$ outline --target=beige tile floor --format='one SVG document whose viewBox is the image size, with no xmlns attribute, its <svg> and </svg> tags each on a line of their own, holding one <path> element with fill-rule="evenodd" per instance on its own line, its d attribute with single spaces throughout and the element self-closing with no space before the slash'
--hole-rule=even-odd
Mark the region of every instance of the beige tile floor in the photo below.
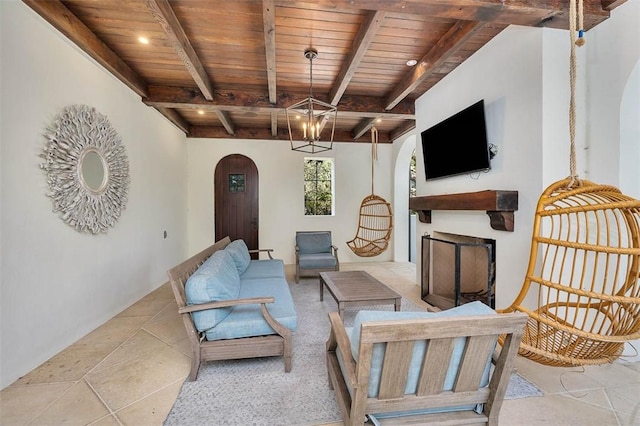
<svg viewBox="0 0 640 426">
<path fill-rule="evenodd" d="M 190 367 L 189 349 L 183 325 L 177 313 L 170 287 L 166 284 L 148 295 L 103 325 L 0 392 L 0 425 L 35 425 L 58 424 L 81 425 L 161 425 L 171 408 Z M 562 368 L 542 366 L 520 357 L 516 362 L 519 373 L 537 385 L 545 396 L 505 401 L 500 416 L 501 425 L 640 425 L 640 363 L 617 362 L 609 365 L 580 368 Z M 420 291 L 415 282 L 415 264 L 383 262 L 379 263 L 341 263 L 342 270 L 364 269 L 415 302 L 420 303 Z M 287 271 L 290 276 L 294 271 L 288 264 Z"/>
</svg>

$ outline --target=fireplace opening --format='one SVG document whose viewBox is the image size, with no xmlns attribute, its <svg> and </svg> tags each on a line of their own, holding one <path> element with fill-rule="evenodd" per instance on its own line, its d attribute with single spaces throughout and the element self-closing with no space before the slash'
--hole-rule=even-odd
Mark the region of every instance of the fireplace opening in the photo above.
<svg viewBox="0 0 640 426">
<path fill-rule="evenodd" d="M 428 303 L 441 309 L 447 309 L 478 300 L 495 309 L 495 262 L 496 244 L 495 240 L 491 239 L 438 232 L 434 232 L 433 236 L 425 234 L 422 238 L 422 268 L 421 275 L 422 299 Z"/>
</svg>

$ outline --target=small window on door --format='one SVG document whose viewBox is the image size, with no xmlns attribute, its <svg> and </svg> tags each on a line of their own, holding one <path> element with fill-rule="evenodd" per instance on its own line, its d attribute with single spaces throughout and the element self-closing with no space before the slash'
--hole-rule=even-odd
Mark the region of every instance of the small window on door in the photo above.
<svg viewBox="0 0 640 426">
<path fill-rule="evenodd" d="M 334 166 L 333 159 L 323 158 L 304 158 L 304 199 L 305 215 L 322 216 L 330 216 L 334 214 Z"/>
<path fill-rule="evenodd" d="M 229 174 L 229 192 L 233 193 L 234 192 L 244 192 L 245 190 L 245 175 L 243 174 Z"/>
</svg>

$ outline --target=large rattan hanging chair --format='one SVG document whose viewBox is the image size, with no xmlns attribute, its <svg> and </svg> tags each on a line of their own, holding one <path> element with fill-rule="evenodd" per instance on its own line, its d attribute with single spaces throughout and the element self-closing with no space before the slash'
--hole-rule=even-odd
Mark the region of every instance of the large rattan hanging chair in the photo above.
<svg viewBox="0 0 640 426">
<path fill-rule="evenodd" d="M 513 304 L 500 312 L 524 312 L 530 315 L 518 353 L 544 365 L 561 366 L 591 365 L 610 363 L 622 354 L 626 342 L 640 338 L 640 201 L 622 194 L 620 190 L 612 186 L 602 185 L 579 179 L 575 173 L 575 51 L 575 31 L 571 28 L 571 94 L 570 121 L 571 151 L 571 176 L 548 186 L 539 199 L 536 210 L 529 263 L 523 287 Z M 571 15 L 575 16 L 575 0 L 571 0 Z M 575 18 L 570 19 L 575 27 Z"/>
<path fill-rule="evenodd" d="M 539 199 L 534 224 L 530 260 L 523 288 L 513 304 L 502 312 L 526 312 L 529 317 L 520 348 L 520 354 L 542 364 L 560 366 L 602 364 L 611 362 L 621 355 L 626 341 L 640 339 L 640 201 L 624 195 L 615 187 L 595 184 L 584 180 L 572 187 L 570 178 L 550 185 Z M 537 307 L 527 307 L 536 302 Z"/>
<path fill-rule="evenodd" d="M 361 257 L 373 257 L 382 253 L 388 248 L 393 226 L 393 216 L 390 203 L 383 198 L 374 193 L 374 163 L 377 156 L 377 131 L 374 126 L 371 130 L 372 140 L 372 166 L 371 170 L 372 180 L 372 193 L 363 199 L 360 207 L 358 227 L 354 239 L 346 243 L 350 249 L 357 255 Z"/>
</svg>

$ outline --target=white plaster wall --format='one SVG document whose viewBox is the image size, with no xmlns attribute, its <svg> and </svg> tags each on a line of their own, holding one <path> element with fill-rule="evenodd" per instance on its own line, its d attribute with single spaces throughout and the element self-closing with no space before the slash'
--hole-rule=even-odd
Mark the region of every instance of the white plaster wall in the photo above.
<svg viewBox="0 0 640 426">
<path fill-rule="evenodd" d="M 214 226 L 214 174 L 216 165 L 221 158 L 231 154 L 242 154 L 252 159 L 256 164 L 259 175 L 259 243 L 262 248 L 273 248 L 277 257 L 283 259 L 286 264 L 294 264 L 295 230 L 331 230 L 334 243 L 338 248 L 340 262 L 370 261 L 387 261 L 393 259 L 393 244 L 385 253 L 373 258 L 359 258 L 345 244 L 354 237 L 357 229 L 359 210 L 362 199 L 371 193 L 371 144 L 347 143 L 334 143 L 333 150 L 315 155 L 319 157 L 333 158 L 335 165 L 335 216 L 304 216 L 303 179 L 303 160 L 307 154 L 292 151 L 288 142 L 218 140 L 204 139 L 188 139 L 188 184 L 189 188 L 188 229 L 189 253 L 195 253 L 213 242 L 215 237 Z M 392 144 L 378 144 L 378 160 L 375 167 L 375 192 L 393 204 Z"/>
<path fill-rule="evenodd" d="M 166 270 L 182 259 L 186 252 L 186 152 L 184 135 L 153 109 L 146 107 L 130 89 L 110 75 L 21 2 L 0 2 L 0 28 L 2 72 L 0 78 L 1 241 L 0 295 L 1 335 L 0 387 L 6 386 L 94 329 L 166 281 Z M 43 130 L 64 107 L 71 104 L 86 104 L 94 107 L 108 118 L 121 137 L 129 158 L 131 181 L 127 205 L 119 221 L 106 235 L 79 234 L 52 212 L 52 201 L 45 195 L 48 190 L 39 155 L 44 147 Z M 168 231 L 168 239 L 163 239 L 163 230 Z"/>
<path fill-rule="evenodd" d="M 637 170 L 637 167 L 640 162 L 640 102 L 637 101 L 640 99 L 640 61 L 639 59 L 634 67 L 624 91 L 621 103 L 621 108 L 620 127 L 621 131 L 620 142 L 621 147 L 620 164 L 620 189 L 626 194 L 640 199 L 640 175 Z"/>
<path fill-rule="evenodd" d="M 416 102 L 417 130 L 417 196 L 480 191 L 490 189 L 517 190 L 519 194 L 519 208 L 515 215 L 515 232 L 498 231 L 491 228 L 485 211 L 432 211 L 432 224 L 417 223 L 417 239 L 427 232 L 431 234 L 436 231 L 489 238 L 497 240 L 496 306 L 502 308 L 511 303 L 521 287 L 528 260 L 534 208 L 541 190 L 542 178 L 542 58 L 543 54 L 542 33 L 540 29 L 512 26 L 505 30 L 450 74 Z M 487 173 L 478 173 L 430 181 L 426 181 L 419 133 L 480 99 L 485 99 L 488 140 L 498 146 L 498 155 L 491 161 L 492 170 Z"/>
<path fill-rule="evenodd" d="M 621 103 L 625 88 L 640 57 L 640 1 L 630 0 L 610 12 L 612 17 L 586 34 L 588 90 L 588 141 L 589 147 L 588 156 L 590 179 L 596 182 L 620 186 L 620 159 L 633 153 L 620 151 L 620 137 Z M 640 102 L 640 93 L 635 93 L 635 106 Z M 637 166 L 636 162 L 634 173 L 638 180 Z M 640 116 L 633 119 L 636 123 L 640 122 Z"/>
<path fill-rule="evenodd" d="M 394 202 L 393 206 L 394 216 L 394 225 L 392 237 L 394 241 L 394 261 L 405 262 L 410 259 L 410 253 L 416 251 L 414 246 L 413 251 L 409 249 L 410 222 L 409 209 L 408 205 L 409 201 L 409 177 L 411 157 L 416 145 L 416 137 L 415 132 L 394 142 Z M 413 237 L 410 244 L 415 244 L 414 239 Z"/>
<path fill-rule="evenodd" d="M 611 18 L 587 33 L 586 45 L 587 53 L 588 101 L 588 161 L 590 172 L 590 179 L 599 183 L 608 183 L 619 187 L 624 193 L 640 199 L 640 175 L 637 170 L 640 159 L 640 25 L 640 1 L 630 0 L 612 11 Z M 626 344 L 624 355 L 627 360 L 640 361 L 640 340 L 635 340 L 632 345 Z"/>
</svg>

